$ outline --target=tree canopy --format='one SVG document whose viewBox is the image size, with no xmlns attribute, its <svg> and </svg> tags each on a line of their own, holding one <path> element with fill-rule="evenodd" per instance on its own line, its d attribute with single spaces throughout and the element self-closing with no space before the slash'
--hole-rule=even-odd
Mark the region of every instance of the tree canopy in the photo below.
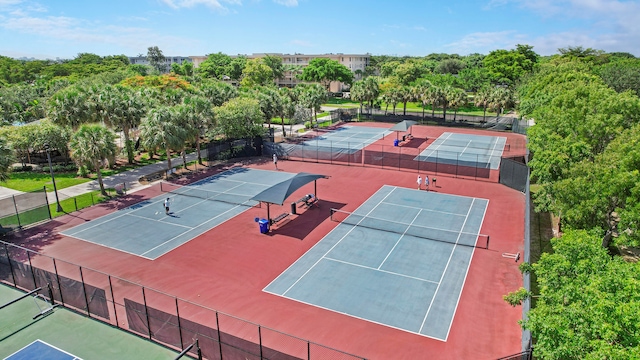
<svg viewBox="0 0 640 360">
<path fill-rule="evenodd" d="M 350 69 L 336 61 L 328 58 L 315 58 L 309 62 L 308 66 L 304 68 L 302 73 L 299 78 L 304 81 L 315 82 L 321 83 L 328 89 L 330 82 L 334 81 L 338 81 L 349 84 L 353 81 L 353 74 Z"/>
</svg>

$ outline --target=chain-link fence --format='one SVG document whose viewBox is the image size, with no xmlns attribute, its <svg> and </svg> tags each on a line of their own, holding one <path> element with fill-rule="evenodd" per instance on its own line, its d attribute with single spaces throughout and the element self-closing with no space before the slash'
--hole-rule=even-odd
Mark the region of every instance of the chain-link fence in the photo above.
<svg viewBox="0 0 640 360">
<path fill-rule="evenodd" d="M 16 245 L 0 241 L 0 281 L 27 291 L 51 287 L 54 301 L 66 307 L 92 318 L 133 333 L 174 349 L 182 350 L 198 339 L 202 355 L 208 359 L 266 359 L 281 360 L 310 359 L 353 360 L 362 358 L 274 330 L 138 284 L 111 275 L 40 254 Z M 49 292 L 43 290 L 42 295 L 51 301 Z M 196 348 L 188 353 L 196 357 Z"/>
<path fill-rule="evenodd" d="M 278 143 L 264 142 L 264 155 L 271 156 L 274 152 L 281 159 L 352 166 L 374 167 L 386 169 L 407 170 L 418 173 L 427 172 L 438 175 L 444 175 L 462 178 L 472 178 L 477 180 L 496 181 L 491 179 L 491 171 L 492 163 L 498 164 L 501 157 L 481 154 L 462 154 L 458 152 L 440 151 L 441 150 L 425 151 L 428 147 L 409 147 L 373 144 L 361 149 L 361 143 L 336 142 L 326 141 L 327 146 L 318 146 L 308 145 L 303 142 L 297 143 Z M 510 151 L 506 148 L 506 154 Z"/>
<path fill-rule="evenodd" d="M 41 190 L 14 195 L 8 198 L 0 199 L 0 230 L 4 233 L 25 226 L 52 219 L 45 189 Z"/>
</svg>

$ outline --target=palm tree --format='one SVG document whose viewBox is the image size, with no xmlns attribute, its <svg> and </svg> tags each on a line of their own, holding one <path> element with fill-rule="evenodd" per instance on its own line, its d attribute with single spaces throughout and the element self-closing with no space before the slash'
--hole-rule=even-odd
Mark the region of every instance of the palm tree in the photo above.
<svg viewBox="0 0 640 360">
<path fill-rule="evenodd" d="M 433 85 L 427 80 L 426 80 L 413 87 L 414 98 L 419 100 L 422 104 L 423 109 L 422 114 L 422 119 L 424 122 L 425 115 L 425 111 L 426 107 L 429 103 L 429 88 Z"/>
<path fill-rule="evenodd" d="M 483 87 L 475 94 L 474 101 L 474 105 L 477 106 L 482 106 L 483 110 L 483 123 L 486 122 L 486 112 L 488 104 L 490 100 L 491 94 L 491 88 L 487 87 Z"/>
<path fill-rule="evenodd" d="M 81 166 L 85 165 L 92 169 L 96 172 L 98 181 L 102 195 L 107 196 L 104 186 L 101 173 L 101 167 L 103 166 L 105 159 L 115 156 L 117 149 L 115 143 L 116 135 L 109 129 L 99 124 L 86 124 L 81 126 L 78 130 L 72 137 L 70 144 L 72 158 Z"/>
<path fill-rule="evenodd" d="M 467 95 L 465 91 L 461 89 L 455 88 L 453 91 L 449 100 L 449 104 L 454 110 L 454 117 L 453 121 L 455 122 L 456 120 L 457 112 L 459 107 L 467 104 Z"/>
<path fill-rule="evenodd" d="M 195 141 L 198 159 L 198 163 L 202 165 L 203 164 L 200 152 L 201 141 L 200 137 L 206 133 L 210 129 L 214 122 L 214 114 L 213 107 L 210 101 L 206 97 L 196 95 L 185 98 L 183 111 L 188 112 L 185 114 L 181 114 L 180 118 L 186 119 L 186 124 L 191 140 Z"/>
<path fill-rule="evenodd" d="M 487 107 L 492 110 L 496 111 L 497 115 L 496 120 L 498 119 L 505 109 L 512 108 L 515 104 L 514 92 L 508 88 L 502 87 L 496 87 L 491 93 Z"/>
<path fill-rule="evenodd" d="M 150 111 L 148 117 L 141 123 L 140 132 L 143 146 L 149 150 L 155 150 L 159 148 L 164 148 L 166 153 L 167 159 L 168 169 L 172 169 L 171 158 L 171 150 L 176 149 L 181 149 L 184 143 L 186 129 L 183 125 L 178 122 L 179 116 L 175 108 L 165 106 L 161 106 Z"/>
<path fill-rule="evenodd" d="M 406 110 L 407 104 L 408 102 L 413 100 L 414 98 L 414 90 L 409 86 L 402 86 L 399 90 L 398 97 L 399 95 L 399 99 L 403 104 L 403 115 L 406 115 Z"/>
<path fill-rule="evenodd" d="M 350 95 L 351 99 L 359 102 L 360 106 L 360 113 L 362 113 L 362 111 L 363 105 L 366 100 L 365 87 L 364 82 L 365 81 L 361 80 L 360 81 L 356 81 L 351 87 L 350 91 Z"/>
<path fill-rule="evenodd" d="M 56 124 L 62 126 L 69 126 L 76 130 L 80 125 L 92 121 L 95 113 L 91 106 L 88 94 L 87 89 L 81 88 L 77 86 L 73 86 L 59 91 L 49 100 L 47 110 L 47 116 Z"/>
<path fill-rule="evenodd" d="M 313 112 L 313 115 L 316 122 L 316 128 L 318 125 L 317 114 L 320 110 L 322 104 L 326 101 L 327 97 L 327 93 L 324 87 L 317 83 L 309 84 L 302 89 L 304 89 L 300 98 L 302 104 Z"/>
<path fill-rule="evenodd" d="M 281 122 L 283 134 L 286 138 L 285 125 L 285 118 L 288 118 L 290 123 L 290 134 L 293 132 L 292 128 L 294 120 L 295 110 L 295 103 L 292 97 L 293 92 L 288 88 L 284 87 L 279 89 L 279 93 L 281 100 L 282 105 L 280 108 L 280 113 L 277 115 L 281 118 Z"/>
<path fill-rule="evenodd" d="M 133 145 L 130 139 L 130 132 L 132 128 L 136 127 L 140 124 L 141 120 L 146 114 L 146 106 L 141 92 L 127 87 L 119 86 L 108 86 L 101 87 L 97 93 L 96 104 L 97 115 L 105 124 L 113 128 L 122 130 L 125 142 L 125 148 L 127 153 L 128 163 L 132 164 L 134 160 Z"/>
<path fill-rule="evenodd" d="M 372 115 L 372 111 L 375 100 L 379 97 L 380 91 L 378 80 L 374 77 L 368 77 L 363 80 L 363 84 L 364 98 L 369 104 L 370 112 L 370 116 Z"/>
<path fill-rule="evenodd" d="M 435 116 L 435 110 L 436 106 L 441 105 L 443 100 L 444 94 L 443 90 L 441 87 L 433 85 L 434 86 L 432 86 L 428 88 L 427 97 L 432 107 L 432 118 L 436 117 Z"/>
</svg>

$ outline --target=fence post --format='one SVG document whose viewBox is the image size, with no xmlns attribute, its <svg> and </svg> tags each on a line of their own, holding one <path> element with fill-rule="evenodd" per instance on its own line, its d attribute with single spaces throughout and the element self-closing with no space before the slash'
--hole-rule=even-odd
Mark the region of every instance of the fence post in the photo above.
<svg viewBox="0 0 640 360">
<path fill-rule="evenodd" d="M 220 354 L 220 360 L 224 359 L 223 358 L 222 347 L 221 339 L 221 335 L 219 323 L 219 315 L 218 311 L 215 312 L 216 320 L 216 325 L 218 337 L 219 350 Z"/>
<path fill-rule="evenodd" d="M 87 314 L 90 318 L 91 317 L 90 312 L 89 303 L 85 286 L 85 284 L 83 276 L 82 268 L 83 267 L 79 266 L 79 270 L 81 278 L 82 285 L 83 291 L 84 296 L 87 309 Z"/>
<path fill-rule="evenodd" d="M 43 186 L 44 195 L 50 220 L 52 219 L 52 215 L 48 200 L 46 189 L 46 186 Z"/>
<path fill-rule="evenodd" d="M 146 319 L 148 330 L 149 339 L 152 340 L 151 324 L 150 326 L 150 324 L 148 311 L 146 299 L 145 288 L 143 287 L 141 287 L 143 298 Z"/>
<path fill-rule="evenodd" d="M 52 258 L 57 282 L 58 282 L 58 286 L 60 294 L 60 301 L 64 306 L 64 301 L 62 292 L 62 288 L 59 276 L 57 269 L 56 259 L 54 258 Z"/>
<path fill-rule="evenodd" d="M 14 286 L 18 286 L 17 285 L 15 278 L 15 275 L 13 269 L 12 261 L 11 261 L 7 246 L 7 245 L 8 244 L 4 243 L 5 251 L 8 261 L 13 282 Z"/>
<path fill-rule="evenodd" d="M 78 211 L 77 199 L 76 197 L 72 198 L 74 199 L 75 210 Z"/>
<path fill-rule="evenodd" d="M 16 214 L 16 215 L 18 222 L 18 227 L 21 227 L 20 217 L 19 214 L 15 197 L 15 195 L 12 195 L 12 198 L 14 203 L 14 207 Z"/>
<path fill-rule="evenodd" d="M 184 347 L 182 335 L 181 323 L 180 319 L 179 310 L 178 299 L 179 298 L 175 297 L 176 311 L 178 326 L 180 341 L 181 349 L 185 348 Z M 197 165 L 197 160 L 196 163 Z"/>
<path fill-rule="evenodd" d="M 260 359 L 263 359 L 263 350 L 261 334 L 261 327 L 262 326 L 258 325 L 259 344 L 260 352 Z"/>
<path fill-rule="evenodd" d="M 31 261 L 30 253 L 31 252 L 27 251 L 28 260 L 31 273 L 32 273 L 32 277 L 34 284 L 34 289 L 36 289 L 38 287 L 35 275 Z"/>
<path fill-rule="evenodd" d="M 311 358 L 311 352 L 310 341 L 307 341 L 307 359 L 310 360 Z"/>
<path fill-rule="evenodd" d="M 117 328 L 119 328 L 119 325 L 117 313 L 116 303 L 114 295 L 112 283 L 111 279 L 111 275 L 108 275 L 109 286 L 110 288 L 111 298 L 113 303 L 113 307 L 116 325 Z"/>
</svg>

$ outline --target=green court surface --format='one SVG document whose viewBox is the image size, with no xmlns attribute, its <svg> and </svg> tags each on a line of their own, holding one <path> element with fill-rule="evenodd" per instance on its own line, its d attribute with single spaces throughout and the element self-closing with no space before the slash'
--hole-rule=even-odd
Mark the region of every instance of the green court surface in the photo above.
<svg viewBox="0 0 640 360">
<path fill-rule="evenodd" d="M 39 306 L 43 309 L 47 308 L 49 304 L 38 298 L 38 306 L 34 301 L 34 296 L 29 296 L 0 310 L 0 360 L 10 356 L 26 346 L 39 339 L 60 349 L 86 360 L 99 359 L 174 359 L 178 353 L 139 337 L 60 307 L 56 307 L 51 314 L 32 320 L 33 316 L 40 312 Z M 19 297 L 25 293 L 0 283 L 0 305 L 3 305 Z"/>
</svg>

